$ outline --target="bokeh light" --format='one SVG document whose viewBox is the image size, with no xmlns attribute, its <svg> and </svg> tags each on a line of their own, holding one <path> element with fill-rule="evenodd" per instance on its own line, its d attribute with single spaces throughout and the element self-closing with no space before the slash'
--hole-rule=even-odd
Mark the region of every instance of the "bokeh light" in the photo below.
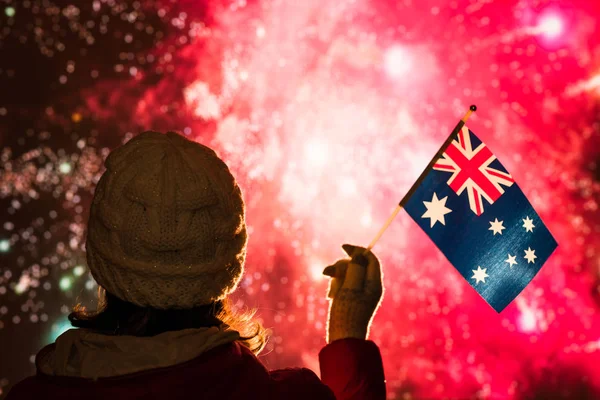
<svg viewBox="0 0 600 400">
<path fill-rule="evenodd" d="M 64 276 L 66 277 L 61 278 L 59 282 L 59 287 L 64 291 L 71 289 L 73 282 L 72 278 L 70 277 Z"/>
<path fill-rule="evenodd" d="M 411 57 L 408 50 L 400 46 L 394 46 L 386 51 L 385 56 L 385 69 L 388 74 L 392 77 L 397 78 L 407 78 L 407 74 L 411 71 L 412 66 L 413 68 Z"/>
<path fill-rule="evenodd" d="M 80 266 L 76 266 L 73 268 L 73 272 L 75 276 L 80 276 L 84 274 L 85 272 L 85 267 L 78 265 Z"/>
<path fill-rule="evenodd" d="M 63 163 L 61 163 L 59 167 L 59 171 L 64 174 L 69 174 L 67 173 L 71 172 L 71 166 L 69 163 L 65 162 Z"/>
<path fill-rule="evenodd" d="M 537 27 L 540 33 L 551 39 L 557 37 L 563 33 L 564 27 L 564 22 L 560 16 L 556 14 L 548 14 L 541 17 Z"/>
<path fill-rule="evenodd" d="M 63 0 L 4 0 L 0 16 L 0 335 L 0 366 L 0 398 L 14 382 L 35 371 L 31 356 L 69 327 L 66 316 L 77 301 L 93 307 L 97 288 L 85 265 L 85 239 L 88 208 L 107 153 L 143 130 L 175 130 L 214 148 L 230 166 L 245 194 L 250 238 L 245 276 L 233 298 L 239 307 L 257 307 L 260 318 L 275 333 L 261 359 L 271 368 L 306 366 L 318 372 L 318 351 L 325 345 L 327 281 L 320 272 L 343 255 L 341 243 L 367 245 L 470 104 L 480 107 L 468 124 L 485 141 L 512 174 L 559 243 L 559 248 L 524 292 L 499 316 L 477 295 L 405 213 L 400 213 L 374 250 L 382 260 L 386 290 L 383 304 L 373 323 L 371 337 L 381 347 L 391 399 L 475 398 L 480 399 L 600 399 L 600 212 L 600 2 L 587 0 L 522 2 L 518 0 L 495 1 L 271 0 L 97 0 L 86 2 Z"/>
</svg>

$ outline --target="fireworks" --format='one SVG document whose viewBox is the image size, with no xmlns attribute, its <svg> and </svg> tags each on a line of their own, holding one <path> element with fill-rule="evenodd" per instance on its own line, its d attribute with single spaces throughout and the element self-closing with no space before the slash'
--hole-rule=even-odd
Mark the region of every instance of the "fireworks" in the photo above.
<svg viewBox="0 0 600 400">
<path fill-rule="evenodd" d="M 8 88 L 0 93 L 0 205 L 0 353 L 18 361 L 19 368 L 0 367 L 0 392 L 34 369 L 29 357 L 67 328 L 66 315 L 75 301 L 91 304 L 96 288 L 85 266 L 85 224 L 92 193 L 109 150 L 144 130 L 175 130 L 216 149 L 238 178 L 246 199 L 250 239 L 246 274 L 235 296 L 239 306 L 257 307 L 265 325 L 275 331 L 263 358 L 270 368 L 303 365 L 318 370 L 317 353 L 324 344 L 327 303 L 322 268 L 342 256 L 341 243 L 367 244 L 470 104 L 478 104 L 479 110 L 469 123 L 513 175 L 559 243 L 558 250 L 520 297 L 499 316 L 483 302 L 406 215 L 401 214 L 374 249 L 384 265 L 386 291 L 383 305 L 373 323 L 372 338 L 381 346 L 391 398 L 521 398 L 552 388 L 570 398 L 568 391 L 600 385 L 600 375 L 595 366 L 600 356 L 600 251 L 598 151 L 600 147 L 598 3 L 578 0 L 560 9 L 543 0 L 535 8 L 523 2 L 427 2 L 362 0 L 250 1 L 131 1 L 113 0 L 86 2 L 15 0 L 0 5 L 0 81 Z"/>
</svg>

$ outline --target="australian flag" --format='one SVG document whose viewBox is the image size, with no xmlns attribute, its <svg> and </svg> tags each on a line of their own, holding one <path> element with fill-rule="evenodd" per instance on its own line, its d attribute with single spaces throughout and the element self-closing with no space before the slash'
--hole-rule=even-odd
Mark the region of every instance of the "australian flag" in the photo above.
<svg viewBox="0 0 600 400">
<path fill-rule="evenodd" d="M 454 138 L 429 170 L 425 172 L 424 178 L 404 204 L 404 208 L 413 219 L 430 237 L 447 258 L 477 292 L 498 312 L 502 311 L 530 282 L 556 248 L 557 243 L 512 177 L 489 149 L 461 122 L 455 131 Z"/>
</svg>

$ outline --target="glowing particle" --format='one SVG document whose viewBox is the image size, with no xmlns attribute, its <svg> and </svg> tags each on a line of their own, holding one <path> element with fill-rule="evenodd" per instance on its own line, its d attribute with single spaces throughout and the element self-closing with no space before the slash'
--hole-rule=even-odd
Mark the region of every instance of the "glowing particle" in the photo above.
<svg viewBox="0 0 600 400">
<path fill-rule="evenodd" d="M 26 290 L 26 288 L 20 285 L 16 285 L 14 288 L 14 292 L 19 295 L 23 294 Z"/>
<path fill-rule="evenodd" d="M 321 280 L 325 278 L 326 277 L 322 274 L 324 269 L 327 264 L 322 262 L 314 261 L 309 268 L 311 278 L 314 280 Z"/>
<path fill-rule="evenodd" d="M 82 117 L 80 113 L 75 112 L 75 113 L 72 114 L 71 118 L 73 122 L 77 123 L 81 121 Z"/>
<path fill-rule="evenodd" d="M 384 68 L 388 75 L 394 78 L 399 78 L 404 76 L 411 70 L 412 66 L 412 60 L 410 55 L 407 50 L 403 47 L 399 46 L 393 46 L 385 52 L 384 61 Z"/>
<path fill-rule="evenodd" d="M 72 286 L 73 281 L 72 278 L 68 277 L 62 277 L 59 283 L 59 287 L 64 291 L 69 290 Z"/>
<path fill-rule="evenodd" d="M 85 270 L 86 269 L 82 266 L 78 265 L 79 266 L 74 267 L 73 272 L 75 276 L 80 276 L 84 274 Z"/>
<path fill-rule="evenodd" d="M 328 155 L 328 147 L 326 143 L 316 140 L 311 140 L 306 143 L 305 148 L 305 157 L 308 165 L 317 168 L 321 168 L 326 164 Z"/>
<path fill-rule="evenodd" d="M 32 283 L 32 281 L 29 275 L 27 274 L 22 274 L 19 279 L 18 283 L 14 286 L 14 292 L 19 295 L 22 294 L 28 290 Z"/>
<path fill-rule="evenodd" d="M 266 35 L 266 31 L 264 27 L 260 26 L 256 28 L 256 36 L 260 38 L 262 38 Z"/>
<path fill-rule="evenodd" d="M 372 218 L 370 214 L 365 214 L 361 217 L 360 222 L 363 227 L 367 227 L 371 226 L 372 220 Z"/>
<path fill-rule="evenodd" d="M 519 319 L 519 324 L 521 329 L 525 332 L 529 332 L 533 331 L 536 327 L 536 318 L 534 312 L 530 309 L 526 308 L 522 310 L 522 313 Z"/>
<path fill-rule="evenodd" d="M 59 167 L 59 171 L 63 174 L 67 174 L 71 172 L 72 168 L 70 164 L 66 162 L 62 162 Z"/>
<path fill-rule="evenodd" d="M 211 92 L 207 83 L 200 81 L 198 81 L 191 84 L 184 89 L 184 97 L 187 105 L 191 108 L 194 115 L 207 120 L 220 118 L 221 112 L 218 97 Z"/>
<path fill-rule="evenodd" d="M 550 14 L 544 16 L 540 18 L 537 28 L 539 33 L 544 35 L 549 38 L 555 38 L 559 36 L 563 32 L 564 28 L 564 24 L 562 19 L 558 15 L 554 14 Z"/>
<path fill-rule="evenodd" d="M 10 248 L 10 243 L 9 241 L 5 239 L 0 241 L 0 252 L 8 252 Z"/>
<path fill-rule="evenodd" d="M 88 280 L 85 284 L 85 288 L 90 291 L 96 287 L 96 282 L 93 280 Z"/>
<path fill-rule="evenodd" d="M 6 7 L 5 10 L 5 15 L 9 17 L 13 17 L 16 13 L 15 9 L 12 7 Z"/>
<path fill-rule="evenodd" d="M 347 177 L 344 178 L 340 179 L 341 180 L 337 183 L 339 184 L 339 189 L 342 195 L 346 196 L 350 196 L 356 194 L 358 189 L 356 181 L 354 179 Z"/>
</svg>

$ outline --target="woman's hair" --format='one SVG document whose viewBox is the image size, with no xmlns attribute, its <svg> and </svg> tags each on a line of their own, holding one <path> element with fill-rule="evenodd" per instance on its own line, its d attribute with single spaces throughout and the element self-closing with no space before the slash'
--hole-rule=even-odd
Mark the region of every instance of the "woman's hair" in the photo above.
<svg viewBox="0 0 600 400">
<path fill-rule="evenodd" d="M 100 287 L 98 291 L 98 305 L 96 311 L 89 311 L 83 306 L 78 303 L 68 317 L 72 326 L 116 335 L 153 336 L 169 331 L 175 331 L 184 329 L 219 326 L 225 324 L 240 333 L 240 342 L 256 354 L 260 353 L 266 344 L 268 337 L 268 332 L 259 322 L 253 319 L 256 310 L 241 312 L 234 310 L 228 298 L 190 309 L 157 309 L 149 307 L 143 307 L 124 301 L 109 293 Z"/>
</svg>

